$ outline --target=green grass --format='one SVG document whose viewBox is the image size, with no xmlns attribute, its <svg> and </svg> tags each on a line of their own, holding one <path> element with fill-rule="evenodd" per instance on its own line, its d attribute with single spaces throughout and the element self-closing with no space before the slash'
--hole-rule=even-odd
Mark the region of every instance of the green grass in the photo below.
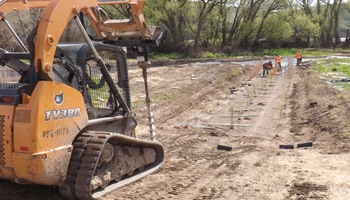
<svg viewBox="0 0 350 200">
<path fill-rule="evenodd" d="M 222 76 L 221 76 L 219 80 L 222 82 L 224 82 L 230 80 L 230 78 L 232 78 L 241 74 L 242 72 L 243 71 L 239 68 L 234 69 L 233 71 Z"/>
<path fill-rule="evenodd" d="M 295 56 L 297 52 L 298 51 L 302 52 L 301 53 L 304 57 L 311 56 L 322 56 L 333 55 L 335 52 L 333 50 L 331 51 L 327 49 L 306 49 L 288 48 L 286 49 L 281 48 L 277 49 L 268 49 L 264 50 L 263 55 L 270 55 L 291 56 Z"/>
<path fill-rule="evenodd" d="M 337 72 L 343 73 L 345 77 L 346 76 L 350 76 L 350 58 L 331 58 L 329 59 L 323 60 L 318 62 L 316 66 L 318 73 Z"/>
<path fill-rule="evenodd" d="M 212 52 L 206 51 L 205 50 L 202 54 L 202 58 L 229 58 L 230 56 L 226 54 Z"/>
<path fill-rule="evenodd" d="M 170 90 L 168 93 L 162 94 L 155 94 L 154 97 L 153 95 L 151 99 L 153 103 L 156 103 L 160 101 L 169 101 L 175 97 L 177 97 L 175 96 L 179 93 L 178 92 L 174 90 Z"/>
<path fill-rule="evenodd" d="M 153 59 L 157 60 L 172 59 L 180 59 L 184 57 L 184 55 L 179 53 L 171 52 L 173 53 L 151 53 L 150 58 Z"/>
<path fill-rule="evenodd" d="M 150 100 L 151 106 L 153 106 L 159 102 L 165 101 L 169 101 L 175 98 L 179 93 L 179 92 L 174 90 L 170 90 L 170 91 L 164 94 L 163 93 L 159 94 L 157 94 L 157 93 L 150 96 Z M 146 98 L 142 98 L 142 99 L 133 100 L 131 104 L 132 104 L 132 109 L 138 109 L 144 107 L 146 107 Z"/>
<path fill-rule="evenodd" d="M 334 49 L 336 50 L 330 49 L 313 49 L 309 48 L 305 49 L 301 48 L 272 48 L 270 49 L 266 49 L 263 51 L 254 52 L 252 51 L 240 51 L 230 54 L 225 54 L 220 52 L 214 51 L 216 52 L 210 51 L 203 51 L 201 54 L 201 58 L 211 58 L 215 59 L 232 58 L 240 57 L 271 56 L 279 55 L 284 57 L 295 56 L 297 51 L 301 51 L 301 52 L 304 57 L 311 56 L 323 56 L 332 55 L 340 51 L 341 50 Z M 160 53 L 152 52 L 150 55 L 151 59 L 182 59 L 187 57 L 184 54 L 180 53 Z M 341 51 L 344 52 L 343 48 Z M 350 49 L 349 52 L 350 54 Z"/>
<path fill-rule="evenodd" d="M 341 76 L 350 77 L 350 58 L 332 58 L 328 59 L 325 59 L 319 60 L 315 66 L 316 69 L 318 73 L 323 74 L 332 73 L 336 75 L 336 76 L 332 78 L 334 80 L 338 80 L 342 79 L 340 78 L 335 77 L 337 76 Z M 335 82 L 337 83 L 333 83 L 337 86 L 341 86 L 343 89 L 350 90 L 350 84 L 346 82 Z M 342 98 L 342 96 L 340 96 L 336 98 Z"/>
<path fill-rule="evenodd" d="M 132 101 L 131 105 L 132 109 L 138 109 L 142 107 L 146 107 L 145 99 L 137 99 L 139 100 Z"/>
<path fill-rule="evenodd" d="M 349 138 L 349 133 L 347 132 L 341 132 L 340 134 L 339 132 L 339 136 L 341 139 L 345 139 Z"/>
<path fill-rule="evenodd" d="M 343 84 L 342 87 L 343 88 L 347 90 L 350 90 L 350 84 Z"/>
</svg>

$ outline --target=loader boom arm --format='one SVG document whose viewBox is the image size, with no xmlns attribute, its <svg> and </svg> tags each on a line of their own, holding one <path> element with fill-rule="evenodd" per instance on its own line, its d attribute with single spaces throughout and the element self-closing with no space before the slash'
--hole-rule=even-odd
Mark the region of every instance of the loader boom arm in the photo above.
<svg viewBox="0 0 350 200">
<path fill-rule="evenodd" d="M 6 14 L 14 10 L 26 10 L 30 8 L 44 8 L 36 33 L 35 44 L 34 65 L 37 72 L 46 74 L 49 80 L 52 80 L 52 68 L 55 51 L 60 38 L 65 28 L 72 18 L 78 14 L 81 13 L 87 17 L 97 36 L 101 37 L 105 40 L 116 41 L 121 38 L 139 38 L 142 40 L 152 40 L 156 37 L 153 29 L 148 26 L 144 18 L 143 9 L 145 4 L 145 0 L 106 0 L 102 1 L 94 0 L 29 0 L 25 1 L 21 0 L 3 0 L 0 4 L 0 19 L 5 18 Z M 120 20 L 112 19 L 99 7 L 99 5 L 120 4 L 128 5 L 132 14 L 132 19 L 126 19 Z"/>
</svg>

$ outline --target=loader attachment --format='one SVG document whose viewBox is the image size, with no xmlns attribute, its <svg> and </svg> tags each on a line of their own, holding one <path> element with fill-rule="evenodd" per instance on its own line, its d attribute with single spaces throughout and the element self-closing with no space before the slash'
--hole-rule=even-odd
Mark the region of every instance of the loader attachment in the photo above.
<svg viewBox="0 0 350 200">
<path fill-rule="evenodd" d="M 121 37 L 117 40 L 112 41 L 110 40 L 105 41 L 105 43 L 115 45 L 115 46 L 132 47 L 138 46 L 139 47 L 158 47 L 160 43 L 160 42 L 164 36 L 165 32 L 165 29 L 166 28 L 157 26 L 158 27 L 153 27 L 151 36 L 149 39 L 145 39 L 132 37 Z"/>
</svg>

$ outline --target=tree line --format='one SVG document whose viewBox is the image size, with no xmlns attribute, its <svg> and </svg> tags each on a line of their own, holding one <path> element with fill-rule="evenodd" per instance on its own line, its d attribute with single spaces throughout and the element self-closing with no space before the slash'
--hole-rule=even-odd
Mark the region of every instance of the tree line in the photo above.
<svg viewBox="0 0 350 200">
<path fill-rule="evenodd" d="M 157 50 L 163 52 L 177 52 L 192 55 L 202 51 L 212 51 L 233 54 L 237 52 L 261 50 L 265 48 L 291 48 L 312 47 L 333 48 L 341 46 L 348 47 L 350 43 L 349 39 L 350 35 L 349 29 L 350 25 L 350 4 L 345 0 L 147 0 L 145 10 L 146 21 L 150 24 L 161 25 L 167 30 L 161 45 Z M 16 12 L 11 13 L 7 18 L 20 37 L 24 41 L 39 19 L 41 10 L 29 10 L 24 13 Z M 0 41 L 10 51 L 14 51 L 19 48 L 5 25 L 0 23 Z M 61 41 L 78 41 L 83 39 L 73 23 L 64 32 Z M 127 7 L 120 5 L 116 5 L 106 9 L 110 13 L 117 17 L 128 15 Z M 346 42 L 341 41 L 341 37 L 346 37 Z"/>
<path fill-rule="evenodd" d="M 146 13 L 148 17 L 154 24 L 161 24 L 165 26 L 167 30 L 167 34 L 162 47 L 162 51 L 195 52 L 205 49 L 210 49 L 227 53 L 235 53 L 235 51 L 249 51 L 260 50 L 264 48 L 312 47 L 317 47 L 331 48 L 338 47 L 341 43 L 341 35 L 349 37 L 345 32 L 350 27 L 349 10 L 349 3 L 342 0 L 161 0 L 147 0 L 147 6 Z"/>
</svg>

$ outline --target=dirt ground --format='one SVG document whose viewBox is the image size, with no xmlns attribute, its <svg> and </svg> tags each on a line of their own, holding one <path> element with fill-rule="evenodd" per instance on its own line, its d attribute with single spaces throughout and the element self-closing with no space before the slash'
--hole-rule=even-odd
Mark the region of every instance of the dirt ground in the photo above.
<svg viewBox="0 0 350 200">
<path fill-rule="evenodd" d="M 165 162 L 159 170 L 138 181 L 105 196 L 101 200 L 146 199 L 150 200 L 159 199 L 226 199 L 299 199 L 350 199 L 350 147 L 349 140 L 350 129 L 348 121 L 350 116 L 349 97 L 348 92 L 336 89 L 319 78 L 312 68 L 313 61 L 304 62 L 301 66 L 263 78 L 261 76 L 260 65 L 245 65 L 224 61 L 219 62 L 193 63 L 149 68 L 149 84 L 152 100 L 152 108 L 156 124 L 156 137 L 165 147 Z M 40 186 L 26 186 L 0 181 L 0 199 L 61 199 L 57 188 Z M 146 111 L 143 105 L 143 87 L 141 71 L 133 68 L 130 73 L 134 107 L 139 125 L 137 131 L 139 137 L 148 138 Z M 233 148 L 226 150 L 221 147 Z"/>
</svg>

